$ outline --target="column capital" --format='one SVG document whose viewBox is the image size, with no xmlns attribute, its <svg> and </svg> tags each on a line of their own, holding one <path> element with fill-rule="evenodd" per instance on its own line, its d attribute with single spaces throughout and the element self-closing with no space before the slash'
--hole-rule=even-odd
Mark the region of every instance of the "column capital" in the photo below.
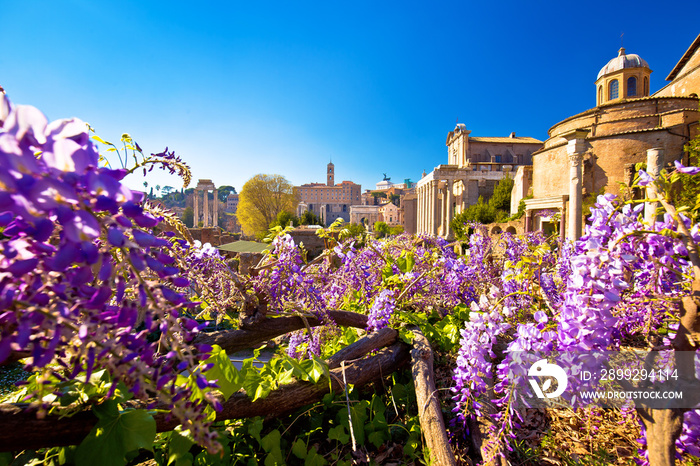
<svg viewBox="0 0 700 466">
<path fill-rule="evenodd" d="M 581 165 L 583 157 L 583 152 L 578 152 L 574 153 L 569 153 L 568 156 L 570 164 L 572 167 L 576 167 L 580 165 Z"/>
</svg>

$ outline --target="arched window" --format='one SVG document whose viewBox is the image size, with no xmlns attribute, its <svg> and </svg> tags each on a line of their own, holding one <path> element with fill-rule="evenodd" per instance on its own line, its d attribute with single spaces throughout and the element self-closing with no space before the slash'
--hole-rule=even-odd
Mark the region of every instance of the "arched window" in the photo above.
<svg viewBox="0 0 700 466">
<path fill-rule="evenodd" d="M 635 97 L 637 94 L 637 82 L 636 77 L 629 77 L 627 81 L 627 97 Z"/>
<path fill-rule="evenodd" d="M 644 88 L 643 93 L 644 91 L 644 96 L 648 96 L 649 94 L 649 86 L 648 77 L 644 77 Z"/>
<path fill-rule="evenodd" d="M 617 99 L 619 96 L 619 85 L 618 80 L 613 80 L 610 82 L 609 89 L 609 100 Z"/>
<path fill-rule="evenodd" d="M 602 86 L 598 86 L 598 105 L 601 105 L 603 102 L 603 93 Z"/>
</svg>

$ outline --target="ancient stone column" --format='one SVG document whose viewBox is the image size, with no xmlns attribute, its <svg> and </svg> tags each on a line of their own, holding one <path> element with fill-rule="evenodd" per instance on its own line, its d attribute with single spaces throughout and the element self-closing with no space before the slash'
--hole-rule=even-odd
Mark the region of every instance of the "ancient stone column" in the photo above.
<svg viewBox="0 0 700 466">
<path fill-rule="evenodd" d="M 426 185 L 427 191 L 427 199 L 428 205 L 426 210 L 427 214 L 427 225 L 426 234 L 432 234 L 432 229 L 434 221 L 434 200 L 433 195 L 432 182 L 428 182 L 427 187 Z"/>
<path fill-rule="evenodd" d="M 209 190 L 204 188 L 203 193 L 204 196 L 203 207 L 204 218 L 203 223 L 203 227 L 208 227 L 209 225 L 209 213 L 208 198 L 208 194 Z"/>
<path fill-rule="evenodd" d="M 647 167 L 646 172 L 654 178 L 657 178 L 664 164 L 664 150 L 660 148 L 647 149 Z M 645 223 L 652 225 L 656 222 L 657 218 L 656 211 L 658 206 L 656 202 L 647 202 L 645 204 L 644 215 Z M 651 188 L 646 188 L 646 195 L 647 199 L 655 196 L 651 192 Z"/>
<path fill-rule="evenodd" d="M 526 233 L 532 231 L 532 211 L 530 210 L 526 210 L 525 214 L 524 231 Z"/>
<path fill-rule="evenodd" d="M 569 153 L 570 171 L 569 215 L 567 237 L 571 240 L 575 241 L 580 238 L 582 231 L 582 151 L 578 152 L 579 148 L 576 140 L 569 142 L 567 149 Z M 580 146 L 583 146 L 582 140 Z"/>
<path fill-rule="evenodd" d="M 433 200 L 432 209 L 433 215 L 431 216 L 432 226 L 430 233 L 435 236 L 439 235 L 438 234 L 438 226 L 440 207 L 440 201 L 438 195 L 438 180 L 432 180 L 431 182 L 432 202 Z"/>
<path fill-rule="evenodd" d="M 453 201 L 453 179 L 448 179 L 446 183 L 446 199 L 447 207 L 446 212 L 446 216 L 445 239 L 452 239 L 452 235 L 451 222 L 454 216 Z"/>
<path fill-rule="evenodd" d="M 423 224 L 423 220 L 425 213 L 425 209 L 423 201 L 424 201 L 423 196 L 423 187 L 417 187 L 416 191 L 417 193 L 417 234 L 423 233 L 424 229 Z"/>
<path fill-rule="evenodd" d="M 195 189 L 193 193 L 193 207 L 194 213 L 193 228 L 197 228 L 198 227 L 199 217 L 199 207 L 198 203 L 199 191 L 198 189 Z"/>
<path fill-rule="evenodd" d="M 214 188 L 213 193 L 214 198 L 213 213 L 213 226 L 216 227 L 218 226 L 218 190 Z"/>
<path fill-rule="evenodd" d="M 429 199 L 430 201 L 429 182 L 424 187 L 424 210 L 425 214 L 424 225 L 424 229 L 423 233 L 428 235 L 429 231 L 429 227 L 430 207 L 429 209 L 430 204 Z"/>
<path fill-rule="evenodd" d="M 580 129 L 561 135 L 568 140 L 567 149 L 570 165 L 570 176 L 568 218 L 568 222 L 566 236 L 571 240 L 575 241 L 581 237 L 582 231 L 582 160 L 585 149 L 585 137 L 589 130 Z"/>
<path fill-rule="evenodd" d="M 564 209 L 564 207 L 562 207 L 560 211 L 560 221 L 559 232 L 560 240 L 563 241 L 565 240 L 566 221 L 566 217 Z"/>
</svg>

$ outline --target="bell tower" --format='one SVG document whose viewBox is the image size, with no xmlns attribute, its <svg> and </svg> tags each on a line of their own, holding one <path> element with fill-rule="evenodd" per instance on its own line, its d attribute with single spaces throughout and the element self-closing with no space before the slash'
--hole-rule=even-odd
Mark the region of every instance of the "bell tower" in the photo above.
<svg viewBox="0 0 700 466">
<path fill-rule="evenodd" d="M 334 164 L 330 161 L 327 166 L 327 186 L 334 186 Z"/>
</svg>

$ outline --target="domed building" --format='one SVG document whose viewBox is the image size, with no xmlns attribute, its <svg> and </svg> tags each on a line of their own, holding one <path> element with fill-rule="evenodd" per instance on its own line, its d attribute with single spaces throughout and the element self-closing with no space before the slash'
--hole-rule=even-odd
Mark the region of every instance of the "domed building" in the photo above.
<svg viewBox="0 0 700 466">
<path fill-rule="evenodd" d="M 582 202 L 603 192 L 619 194 L 621 184 L 630 184 L 635 174 L 634 165 L 646 161 L 649 150 L 659 158 L 662 166 L 684 157 L 683 146 L 698 133 L 698 122 L 700 118 L 698 95 L 700 84 L 700 35 L 693 44 L 669 78 L 672 82 L 656 94 L 649 95 L 649 78 L 652 71 L 646 61 L 636 54 L 627 54 L 624 48 L 600 70 L 595 82 L 596 107 L 570 117 L 552 126 L 543 147 L 532 155 L 533 165 L 531 174 L 520 168 L 516 174 L 512 205 L 517 209 L 518 202 L 529 193 L 533 197 L 525 200 L 526 210 L 525 231 L 542 230 L 550 232 L 559 227 L 560 233 L 570 238 L 579 238 L 582 232 Z M 679 90 L 673 94 L 670 89 Z"/>
<path fill-rule="evenodd" d="M 618 56 L 612 59 L 600 70 L 595 84 L 597 91 L 597 105 L 632 98 L 649 96 L 649 78 L 652 71 L 645 60 L 635 54 L 626 54 L 625 48 L 619 48 Z"/>
</svg>

